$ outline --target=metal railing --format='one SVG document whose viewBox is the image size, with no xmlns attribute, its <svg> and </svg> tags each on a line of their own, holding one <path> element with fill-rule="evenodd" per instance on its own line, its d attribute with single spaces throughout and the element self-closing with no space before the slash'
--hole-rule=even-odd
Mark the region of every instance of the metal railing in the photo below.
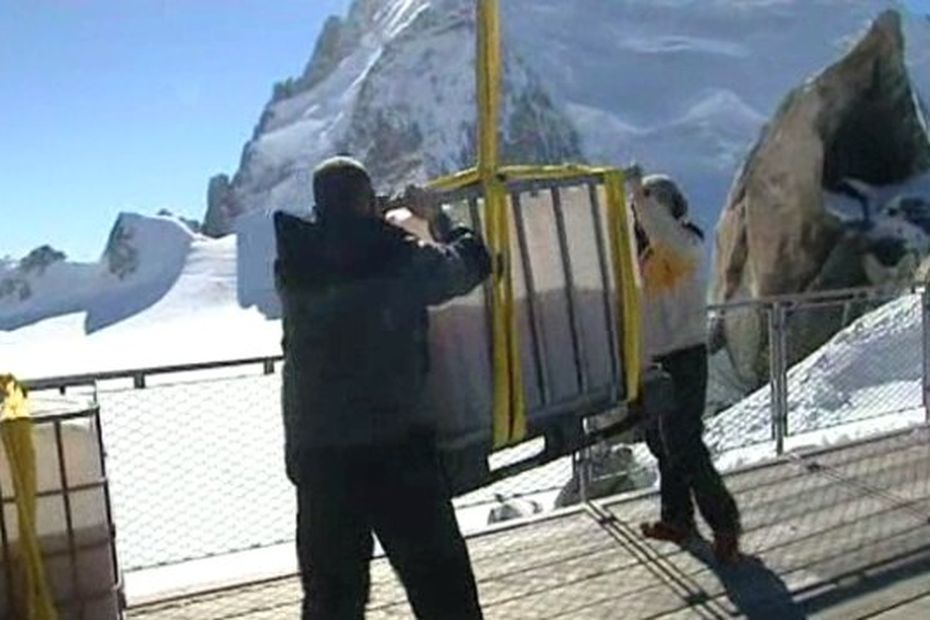
<svg viewBox="0 0 930 620">
<path fill-rule="evenodd" d="M 91 391 L 100 404 L 121 567 L 133 571 L 294 542 L 294 493 L 283 472 L 283 433 L 280 411 L 280 357 L 258 358 L 28 380 L 32 390 Z M 896 290 L 863 289 L 753 300 L 708 308 L 712 319 L 734 322 L 727 334 L 750 334 L 758 340 L 753 348 L 756 376 L 751 379 L 719 365 L 735 355 L 722 348 L 711 358 L 711 392 L 707 423 L 708 442 L 716 455 L 758 445 L 759 451 L 773 457 L 787 449 L 790 438 L 851 422 L 860 422 L 918 410 L 923 422 L 928 395 L 930 301 L 926 288 L 914 286 Z M 655 480 L 647 450 L 631 436 L 629 446 L 609 442 L 554 461 L 457 498 L 456 505 L 466 532 L 485 528 L 503 501 L 524 498 L 520 514 L 650 485 Z M 869 346 L 890 338 L 897 355 L 876 360 L 883 372 L 868 373 Z M 521 459 L 539 449 L 531 442 L 491 456 L 492 467 Z M 835 389 L 844 402 L 818 403 L 828 389 Z M 715 385 L 728 381 L 725 398 L 714 393 Z M 810 330 L 828 319 L 830 329 Z M 740 317 L 750 326 L 739 328 Z M 859 375 L 843 375 L 851 369 Z"/>
<path fill-rule="evenodd" d="M 122 586 L 113 529 L 109 480 L 105 461 L 99 407 L 84 402 L 33 398 L 33 450 L 38 466 L 31 472 L 35 485 L 33 533 L 36 537 L 45 571 L 44 576 L 49 595 L 56 608 L 68 618 L 114 620 L 120 617 Z M 0 466 L 0 618 L 29 617 L 29 595 L 22 572 L 23 563 L 21 546 L 23 542 L 17 493 L 23 490 L 9 479 L 9 473 Z M 6 444 L 0 451 L 6 461 L 11 444 Z"/>
<path fill-rule="evenodd" d="M 783 454 L 787 438 L 794 435 L 827 429 L 833 426 L 927 407 L 930 360 L 930 293 L 924 285 L 913 284 L 907 286 L 851 289 L 782 296 L 711 306 L 709 313 L 755 313 L 760 327 L 756 361 L 768 363 L 765 372 L 743 384 L 742 398 L 761 402 L 765 390 L 775 454 Z M 831 398 L 860 398 L 846 403 L 827 403 L 836 415 L 817 415 L 810 409 Z M 883 313 L 877 311 L 888 304 L 898 304 Z M 888 351 L 889 344 L 902 345 L 896 352 Z M 753 330 L 745 327 L 734 331 L 745 334 Z M 857 415 L 838 416 L 856 409 Z M 877 390 L 871 399 L 864 391 Z M 832 381 L 829 386 L 822 384 L 826 377 Z M 711 363 L 712 382 L 716 367 Z M 736 350 L 744 343 L 735 343 Z"/>
</svg>

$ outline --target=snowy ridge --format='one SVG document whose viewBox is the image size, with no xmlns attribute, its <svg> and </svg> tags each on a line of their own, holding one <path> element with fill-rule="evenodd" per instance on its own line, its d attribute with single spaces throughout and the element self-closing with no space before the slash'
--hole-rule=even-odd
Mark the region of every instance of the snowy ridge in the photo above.
<svg viewBox="0 0 930 620">
<path fill-rule="evenodd" d="M 0 299 L 0 329 L 10 330 L 43 318 L 80 311 L 87 312 L 87 331 L 93 331 L 136 314 L 169 290 L 184 267 L 191 244 L 197 236 L 178 219 L 164 216 L 151 217 L 125 213 L 120 215 L 112 231 L 105 251 L 99 263 L 85 264 L 57 260 L 40 270 L 25 275 L 29 296 L 7 296 Z M 5 274 L 0 271 L 0 279 L 16 277 L 17 269 L 10 269 Z"/>
<path fill-rule="evenodd" d="M 56 261 L 41 273 L 31 274 L 28 281 L 32 293 L 29 299 L 0 299 L 0 352 L 12 371 L 25 378 L 32 378 L 184 363 L 200 362 L 279 354 L 279 326 L 254 311 L 242 310 L 237 300 L 235 238 L 212 240 L 193 233 L 176 218 L 123 214 L 116 223 L 106 252 L 98 263 L 84 264 Z M 11 271 L 0 272 L 0 281 L 10 276 Z"/>
</svg>

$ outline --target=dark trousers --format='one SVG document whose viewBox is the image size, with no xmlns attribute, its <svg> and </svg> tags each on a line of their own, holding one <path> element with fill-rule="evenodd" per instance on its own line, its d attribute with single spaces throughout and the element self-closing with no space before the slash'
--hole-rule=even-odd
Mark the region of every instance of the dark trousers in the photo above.
<svg viewBox="0 0 930 620">
<path fill-rule="evenodd" d="M 372 533 L 376 534 L 404 586 L 417 619 L 478 619 L 482 618 L 468 552 L 460 532 L 436 452 L 430 441 L 411 441 L 396 445 L 317 450 L 303 463 L 298 489 L 297 545 L 304 591 L 303 620 L 363 619 L 370 588 L 369 563 L 373 549 Z"/>
<path fill-rule="evenodd" d="M 673 352 L 656 360 L 673 379 L 675 407 L 659 413 L 649 420 L 646 429 L 646 441 L 651 451 L 658 460 L 660 473 L 661 517 L 663 521 L 685 527 L 694 527 L 694 503 L 714 533 L 738 533 L 740 528 L 738 508 L 712 461 L 702 436 L 704 430 L 702 417 L 705 405 L 707 384 L 707 350 L 703 345 Z"/>
</svg>

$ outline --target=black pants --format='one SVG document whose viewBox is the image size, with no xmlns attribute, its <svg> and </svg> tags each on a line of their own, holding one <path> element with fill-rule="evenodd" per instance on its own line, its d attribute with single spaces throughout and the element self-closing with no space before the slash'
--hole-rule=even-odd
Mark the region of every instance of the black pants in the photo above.
<svg viewBox="0 0 930 620">
<path fill-rule="evenodd" d="M 430 441 L 410 441 L 399 445 L 317 450 L 304 462 L 298 489 L 297 545 L 304 591 L 303 620 L 363 619 L 370 588 L 369 563 L 373 549 L 372 532 L 376 534 L 404 586 L 416 617 L 422 619 L 478 619 L 482 618 L 468 552 L 460 532 L 435 450 Z"/>
<path fill-rule="evenodd" d="M 650 420 L 646 428 L 647 445 L 658 460 L 660 473 L 661 516 L 663 521 L 685 527 L 694 527 L 694 502 L 705 520 L 714 532 L 736 534 L 740 528 L 738 507 L 714 466 L 707 448 L 703 441 L 703 413 L 705 405 L 707 384 L 707 350 L 703 345 L 674 352 L 657 360 L 673 380 L 676 407 L 660 412 Z"/>
</svg>

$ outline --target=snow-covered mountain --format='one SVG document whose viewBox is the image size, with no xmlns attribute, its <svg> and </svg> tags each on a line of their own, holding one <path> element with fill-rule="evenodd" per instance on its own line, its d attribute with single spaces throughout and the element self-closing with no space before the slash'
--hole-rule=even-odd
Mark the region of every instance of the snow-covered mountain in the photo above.
<svg viewBox="0 0 930 620">
<path fill-rule="evenodd" d="M 33 378 L 169 364 L 277 354 L 279 328 L 256 311 L 243 310 L 237 302 L 236 245 L 234 237 L 214 240 L 195 233 L 182 221 L 169 216 L 149 217 L 122 213 L 111 232 L 107 247 L 98 263 L 70 263 L 62 254 L 47 247 L 32 253 L 26 259 L 0 267 L 0 358 L 3 368 Z"/>
<path fill-rule="evenodd" d="M 203 237 L 177 218 L 122 215 L 99 264 L 74 264 L 48 250 L 26 260 L 0 263 L 0 358 L 16 358 L 15 370 L 31 376 L 274 352 L 278 349 L 277 325 L 249 307 L 253 302 L 243 297 L 244 261 L 235 237 L 213 238 L 273 209 L 304 211 L 310 207 L 310 171 L 321 158 L 345 150 L 367 161 L 383 189 L 468 166 L 474 155 L 474 25 L 472 0 L 355 0 L 345 18 L 330 18 L 302 75 L 276 85 L 234 174 L 211 179 Z M 740 160 L 783 95 L 802 80 L 841 56 L 878 13 L 896 3 L 888 0 L 509 0 L 502 3 L 505 53 L 504 152 L 509 161 L 584 161 L 620 164 L 634 158 L 682 178 L 700 222 L 708 228 L 715 219 Z M 911 73 L 919 90 L 930 94 L 930 22 L 909 18 L 906 22 Z M 74 354 L 55 354 L 66 344 Z"/>
<path fill-rule="evenodd" d="M 696 206 L 697 220 L 708 227 L 715 222 L 733 175 L 746 150 L 785 92 L 840 56 L 880 12 L 897 4 L 889 0 L 677 0 L 673 1 L 511 0 L 502 4 L 506 71 L 504 124 L 505 153 L 510 160 L 559 162 L 574 158 L 619 165 L 635 157 L 649 168 L 663 168 L 682 179 Z M 211 186 L 208 234 L 230 232 L 235 215 L 258 209 L 306 209 L 311 206 L 309 172 L 319 159 L 340 151 L 352 152 L 370 165 L 380 186 L 386 189 L 470 165 L 474 155 L 474 3 L 466 0 L 357 0 L 345 20 L 330 20 L 303 75 L 278 85 L 231 180 L 217 176 Z M 911 70 L 919 90 L 930 94 L 930 24 L 913 17 L 906 22 Z"/>
</svg>

